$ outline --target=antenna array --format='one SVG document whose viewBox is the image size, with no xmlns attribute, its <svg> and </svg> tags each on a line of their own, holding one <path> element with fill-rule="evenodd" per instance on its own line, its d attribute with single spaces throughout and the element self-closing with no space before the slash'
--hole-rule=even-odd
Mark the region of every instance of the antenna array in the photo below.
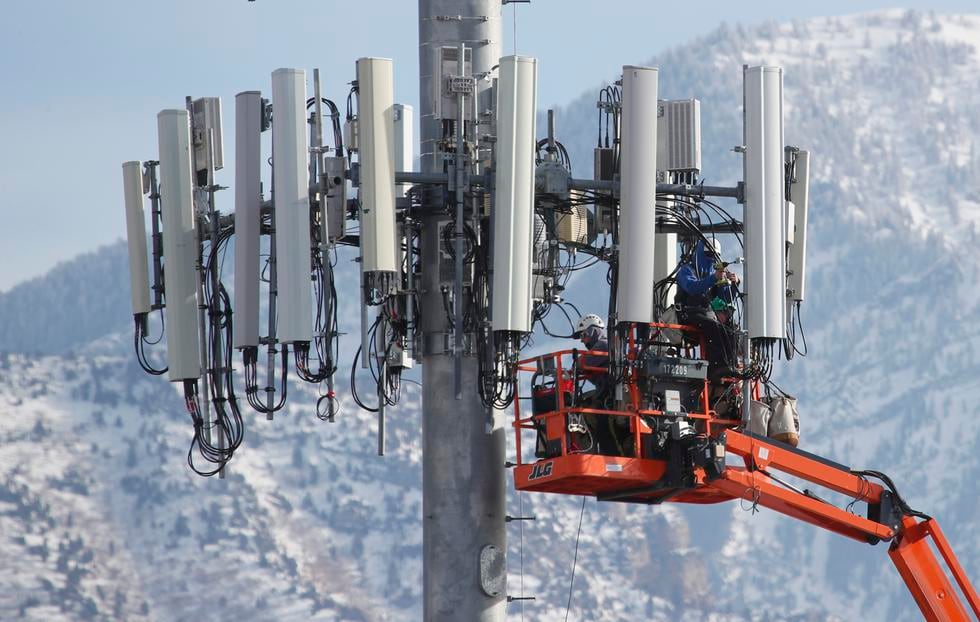
<svg viewBox="0 0 980 622">
<path fill-rule="evenodd" d="M 444 344 L 455 357 L 475 355 L 480 360 L 479 389 L 486 405 L 503 409 L 514 399 L 515 364 L 528 337 L 562 301 L 562 292 L 580 253 L 608 262 L 616 276 L 609 306 L 610 326 L 661 318 L 671 303 L 678 239 L 741 233 L 742 225 L 734 219 L 714 229 L 696 226 L 696 206 L 712 194 L 745 200 L 746 326 L 750 337 L 768 342 L 785 338 L 789 305 L 803 299 L 809 153 L 782 145 L 782 71 L 775 67 L 745 69 L 745 182 L 734 188 L 709 188 L 697 183 L 700 166 L 700 105 L 697 100 L 659 101 L 657 69 L 625 66 L 622 83 L 605 88 L 600 99 L 600 130 L 593 181 L 571 179 L 569 154 L 556 138 L 553 114 L 546 139 L 535 140 L 537 64 L 533 58 L 511 56 L 500 59 L 491 127 L 494 142 L 469 154 L 473 111 L 451 106 L 452 94 L 464 99 L 475 83 L 465 76 L 468 48 L 436 50 L 445 70 L 437 108 L 443 116 L 446 174 L 430 175 L 412 173 L 411 107 L 394 103 L 392 60 L 359 58 L 347 108 L 345 147 L 338 106 L 318 93 L 308 98 L 304 70 L 282 68 L 272 73 L 272 103 L 253 90 L 236 95 L 234 216 L 224 216 L 215 208 L 215 174 L 223 160 L 220 102 L 217 98 L 188 99 L 187 110 L 163 110 L 159 116 L 160 160 L 123 164 L 137 350 L 147 372 L 162 373 L 145 359 L 148 314 L 165 309 L 168 377 L 188 387 L 188 406 L 200 420 L 201 440 L 224 442 L 228 425 L 208 418 L 208 402 L 237 404 L 230 351 L 240 350 L 248 404 L 269 417 L 286 404 L 289 349 L 298 378 L 324 387 L 317 412 L 332 420 L 340 406 L 333 386 L 337 364 L 337 288 L 329 255 L 338 243 L 359 246 L 362 276 L 363 324 L 359 361 L 374 371 L 380 406 L 369 407 L 353 392 L 359 405 L 375 412 L 397 402 L 398 377 L 427 346 L 420 342 L 418 295 L 421 224 L 433 192 L 440 188 L 471 195 L 472 210 L 450 193 L 442 209 L 451 217 L 440 226 L 439 278 L 447 324 L 453 328 Z M 231 236 L 236 239 L 234 323 L 229 298 L 220 278 L 220 255 Z M 272 127 L 272 194 L 266 201 L 261 184 L 261 133 Z M 147 256 L 143 195 L 152 200 L 152 263 Z M 260 335 L 260 290 L 266 291 L 267 334 Z M 322 146 L 323 119 L 329 119 L 334 148 Z M 264 387 L 258 379 L 259 348 L 266 346 Z M 232 444 L 218 452 L 217 473 L 233 452 Z M 359 236 L 346 233 L 351 218 L 359 222 Z M 459 153 L 452 135 L 462 129 Z M 463 68 L 463 76 L 451 73 L 453 62 Z M 358 192 L 347 196 L 350 181 Z"/>
<path fill-rule="evenodd" d="M 625 66 L 622 81 L 601 90 L 594 179 L 573 179 L 570 155 L 558 138 L 556 116 L 549 110 L 546 136 L 539 138 L 535 121 L 538 62 L 525 56 L 492 57 L 462 35 L 439 38 L 434 29 L 464 26 L 423 16 L 422 76 L 422 172 L 413 172 L 413 107 L 395 103 L 392 60 L 358 58 L 343 121 L 337 104 L 320 94 L 319 71 L 313 70 L 311 95 L 304 69 L 277 69 L 271 75 L 271 103 L 254 89 L 235 96 L 234 214 L 222 214 L 216 200 L 223 188 L 214 180 L 224 161 L 220 100 L 213 98 L 187 99 L 185 109 L 163 110 L 158 117 L 160 159 L 123 164 L 136 351 L 145 370 L 181 383 L 194 432 L 187 462 L 200 475 L 220 474 L 245 437 L 236 370 L 240 370 L 247 405 L 270 418 L 286 404 L 289 372 L 318 388 L 317 415 L 332 422 L 341 410 L 334 383 L 339 363 L 338 296 L 356 290 L 353 284 L 336 282 L 332 257 L 340 245 L 359 247 L 361 320 L 360 345 L 351 368 L 350 395 L 360 408 L 378 413 L 378 452 L 384 454 L 385 409 L 398 403 L 401 372 L 423 361 L 427 453 L 452 459 L 437 439 L 442 424 L 450 437 L 444 441 L 487 453 L 473 464 L 501 462 L 473 474 L 473 483 L 486 486 L 486 507 L 502 508 L 503 438 L 492 414 L 516 400 L 518 362 L 534 331 L 567 337 L 576 331 L 563 293 L 574 272 L 604 263 L 608 271 L 609 379 L 620 386 L 637 362 L 627 356 L 626 340 L 651 340 L 651 334 L 634 328 L 670 318 L 679 260 L 689 261 L 694 248 L 724 235 L 745 246 L 745 293 L 732 302 L 746 341 L 744 375 L 769 378 L 774 343 L 782 342 L 790 355 L 787 322 L 800 318 L 787 310 L 803 301 L 809 153 L 783 146 L 782 70 L 771 66 L 744 69 L 745 181 L 734 187 L 711 187 L 701 181 L 700 104 L 697 100 L 659 101 L 657 68 Z M 426 499 L 442 508 L 440 533 L 448 533 L 470 484 L 443 480 L 426 458 Z M 167 338 L 167 368 L 153 367 L 146 354 L 149 315 L 162 310 Z M 458 576 L 428 574 L 426 608 L 452 600 Z M 426 546 L 426 564 L 438 559 L 459 568 L 458 535 Z M 223 259 L 230 240 L 235 239 L 234 304 L 222 278 Z M 488 519 L 487 539 L 503 539 L 499 511 L 487 509 L 471 512 Z M 374 401 L 357 391 L 357 366 L 372 370 Z M 744 205 L 744 224 L 714 200 L 733 199 Z M 273 182 L 267 197 L 261 181 L 263 162 L 271 157 Z M 555 317 L 567 317 L 571 334 L 559 335 L 548 326 Z M 151 245 L 146 240 L 143 200 L 150 197 Z M 261 135 L 272 127 L 272 154 L 263 154 Z M 499 577 L 480 576 L 472 585 L 495 586 Z M 483 587 L 483 596 L 499 604 L 497 588 Z M 334 146 L 323 144 L 324 123 Z"/>
</svg>

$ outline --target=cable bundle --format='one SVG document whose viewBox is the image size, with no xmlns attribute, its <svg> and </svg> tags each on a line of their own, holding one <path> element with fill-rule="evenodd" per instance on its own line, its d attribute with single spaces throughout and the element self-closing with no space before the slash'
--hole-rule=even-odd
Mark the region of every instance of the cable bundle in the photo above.
<svg viewBox="0 0 980 622">
<path fill-rule="evenodd" d="M 297 342 L 294 346 L 294 359 L 297 376 L 306 382 L 316 384 L 330 378 L 337 369 L 337 361 L 339 357 L 337 292 L 335 287 L 334 266 L 330 261 L 324 262 L 321 252 L 313 251 L 312 257 L 315 309 L 312 348 L 317 358 L 317 370 L 311 370 L 310 357 L 311 344 Z M 313 226 L 311 230 L 314 242 L 312 247 L 316 248 L 321 244 L 319 226 Z"/>
<path fill-rule="evenodd" d="M 513 403 L 517 389 L 517 368 L 521 343 L 525 337 L 521 332 L 499 331 L 492 334 L 480 335 L 480 340 L 493 340 L 494 346 L 483 353 L 483 356 L 492 356 L 491 360 L 480 359 L 479 370 L 480 382 L 478 388 L 482 402 L 489 408 L 506 409 Z"/>
<path fill-rule="evenodd" d="M 355 354 L 351 369 L 350 383 L 352 396 L 359 407 L 370 412 L 377 412 L 381 405 L 392 406 L 398 403 L 400 396 L 401 367 L 389 363 L 396 348 L 403 348 L 405 344 L 407 325 L 398 310 L 397 297 L 389 296 L 382 305 L 381 310 L 368 332 L 368 353 L 363 353 L 363 347 L 359 347 Z M 356 371 L 361 356 L 366 356 L 369 369 L 375 384 L 379 405 L 374 407 L 365 404 L 357 390 Z"/>
<path fill-rule="evenodd" d="M 215 400 L 216 416 L 213 421 L 207 423 L 202 415 L 197 380 L 184 380 L 185 405 L 193 423 L 194 434 L 187 456 L 187 462 L 191 469 L 199 475 L 208 477 L 219 473 L 230 460 L 244 438 L 244 423 L 234 398 L 229 399 L 231 418 L 223 407 L 218 407 L 219 401 Z M 194 462 L 195 450 L 207 462 L 216 466 L 212 469 L 200 468 Z"/>
<path fill-rule="evenodd" d="M 279 400 L 270 406 L 260 400 L 257 373 L 258 347 L 246 347 L 242 351 L 246 397 L 251 408 L 262 414 L 270 414 L 282 409 L 287 399 L 288 353 L 288 346 L 283 344 L 279 353 L 281 367 L 280 376 Z"/>
<path fill-rule="evenodd" d="M 801 313 L 801 302 L 796 300 L 795 309 L 795 314 L 790 312 L 787 328 L 787 337 L 784 343 L 784 350 L 787 360 L 792 359 L 797 354 L 803 357 L 807 357 L 808 348 L 802 322 Z M 801 341 L 802 349 L 797 346 L 797 340 Z"/>
<path fill-rule="evenodd" d="M 230 297 L 220 277 L 226 245 L 234 230 L 233 225 L 227 225 L 219 231 L 209 250 L 202 275 L 204 299 L 208 320 L 206 328 L 206 366 L 205 373 L 215 417 L 209 422 L 205 421 L 201 411 L 197 381 L 189 380 L 184 382 L 185 402 L 194 424 L 194 437 L 188 452 L 188 464 L 198 475 L 209 476 L 218 473 L 231 458 L 244 439 L 244 422 L 236 395 L 233 379 L 232 354 L 233 316 Z M 199 469 L 193 461 L 195 449 L 204 460 L 215 465 L 215 469 Z"/>
<path fill-rule="evenodd" d="M 156 376 L 162 375 L 168 371 L 168 366 L 161 369 L 154 368 L 150 363 L 146 354 L 145 347 L 156 345 L 162 340 L 165 330 L 163 315 L 162 309 L 160 310 L 161 326 L 161 334 L 155 339 L 151 340 L 147 338 L 147 314 L 138 314 L 134 315 L 135 326 L 134 333 L 134 347 L 138 363 L 146 373 Z"/>
</svg>

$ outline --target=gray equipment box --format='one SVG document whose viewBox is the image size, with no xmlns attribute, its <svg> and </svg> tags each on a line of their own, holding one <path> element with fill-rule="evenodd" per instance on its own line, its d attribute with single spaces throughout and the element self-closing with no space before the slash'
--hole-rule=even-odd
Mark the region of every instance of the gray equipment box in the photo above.
<svg viewBox="0 0 980 622">
<path fill-rule="evenodd" d="M 699 173 L 701 169 L 701 139 L 700 102 L 696 98 L 687 100 L 659 100 L 658 105 L 658 141 L 657 168 L 662 171 L 678 173 Z"/>
</svg>

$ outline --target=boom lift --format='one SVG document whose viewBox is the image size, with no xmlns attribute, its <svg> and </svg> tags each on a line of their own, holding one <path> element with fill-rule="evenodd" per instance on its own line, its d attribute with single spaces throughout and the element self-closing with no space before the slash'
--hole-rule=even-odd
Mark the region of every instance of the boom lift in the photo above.
<svg viewBox="0 0 980 622">
<path fill-rule="evenodd" d="M 935 519 L 911 509 L 885 474 L 856 470 L 749 430 L 749 423 L 730 408 L 722 416 L 709 401 L 710 386 L 704 372 L 708 364 L 696 355 L 705 344 L 695 327 L 655 322 L 646 326 L 631 325 L 624 346 L 625 368 L 618 371 L 623 393 L 612 408 L 595 407 L 585 389 L 588 379 L 609 371 L 594 364 L 594 358 L 608 356 L 606 352 L 563 350 L 519 362 L 518 375 L 531 374 L 532 396 L 514 399 L 516 456 L 514 479 L 517 490 L 592 496 L 599 500 L 657 505 L 665 502 L 707 504 L 742 499 L 864 543 L 890 542 L 888 553 L 927 621 L 957 621 L 980 617 L 980 600 Z M 867 505 L 866 516 L 859 516 L 780 478 L 784 473 Z M 523 461 L 522 433 L 536 432 L 535 461 Z M 607 427 L 620 437 L 613 443 L 596 443 L 595 437 Z M 683 331 L 689 337 L 679 346 L 665 339 L 669 331 Z M 651 335 L 644 348 L 636 338 L 638 329 Z M 532 401 L 532 415 L 521 414 L 521 402 Z M 749 390 L 757 399 L 760 387 L 756 379 Z M 671 390 L 684 397 L 671 405 Z M 587 427 L 575 424 L 584 418 L 590 422 Z M 609 368 L 617 372 L 614 359 Z"/>
</svg>

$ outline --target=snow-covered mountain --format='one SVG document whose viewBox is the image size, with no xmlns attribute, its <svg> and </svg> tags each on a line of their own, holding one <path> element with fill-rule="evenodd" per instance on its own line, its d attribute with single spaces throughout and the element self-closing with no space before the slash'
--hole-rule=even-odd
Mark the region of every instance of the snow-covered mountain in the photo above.
<svg viewBox="0 0 980 622">
<path fill-rule="evenodd" d="M 103 247 L 57 266 L 45 275 L 23 283 L 0 295 L 0 316 L 4 319 L 0 326 L 0 351 L 61 354 L 77 347 L 82 347 L 94 339 L 121 329 L 126 317 L 132 317 L 129 305 L 130 296 L 128 282 L 118 280 L 127 277 L 127 248 L 123 242 Z"/>
<path fill-rule="evenodd" d="M 176 389 L 162 379 L 143 376 L 132 357 L 125 252 L 120 244 L 81 258 L 0 296 L 0 403 L 5 407 L 0 432 L 0 619 L 67 620 L 182 620 L 221 615 L 244 620 L 415 620 L 421 617 L 421 493 L 419 397 L 416 385 L 404 384 L 402 405 L 389 414 L 389 456 L 375 456 L 373 417 L 348 406 L 333 425 L 315 419 L 312 395 L 293 385 L 290 411 L 270 422 L 250 415 L 245 443 L 225 480 L 197 478 L 184 464 L 191 429 Z M 980 543 L 977 537 L 980 419 L 980 331 L 972 320 L 980 308 L 973 266 L 980 264 L 977 236 L 980 156 L 974 143 L 980 135 L 980 18 L 890 12 L 750 27 L 725 27 L 656 58 L 663 96 L 701 98 L 706 182 L 730 183 L 740 176 L 740 157 L 729 150 L 741 141 L 741 65 L 762 62 L 785 66 L 786 141 L 812 150 L 810 270 L 804 316 L 811 355 L 783 366 L 776 381 L 800 397 L 805 448 L 855 467 L 876 468 L 892 475 L 909 503 L 939 519 L 971 577 L 980 582 Z M 580 515 L 582 524 L 569 620 L 914 620 L 920 617 L 881 546 L 871 547 L 840 539 L 765 510 L 755 515 L 737 504 L 703 508 L 633 506 L 549 495 L 511 494 L 510 515 L 536 516 L 537 521 L 510 523 L 509 594 L 537 597 L 523 605 L 524 619 L 563 619 Z M 597 132 L 593 91 L 559 110 L 559 138 L 570 148 L 578 175 L 588 176 Z M 583 302 L 602 280 L 595 274 L 576 279 L 569 297 Z M 515 620 L 523 609 L 516 601 L 508 609 Z"/>
</svg>

